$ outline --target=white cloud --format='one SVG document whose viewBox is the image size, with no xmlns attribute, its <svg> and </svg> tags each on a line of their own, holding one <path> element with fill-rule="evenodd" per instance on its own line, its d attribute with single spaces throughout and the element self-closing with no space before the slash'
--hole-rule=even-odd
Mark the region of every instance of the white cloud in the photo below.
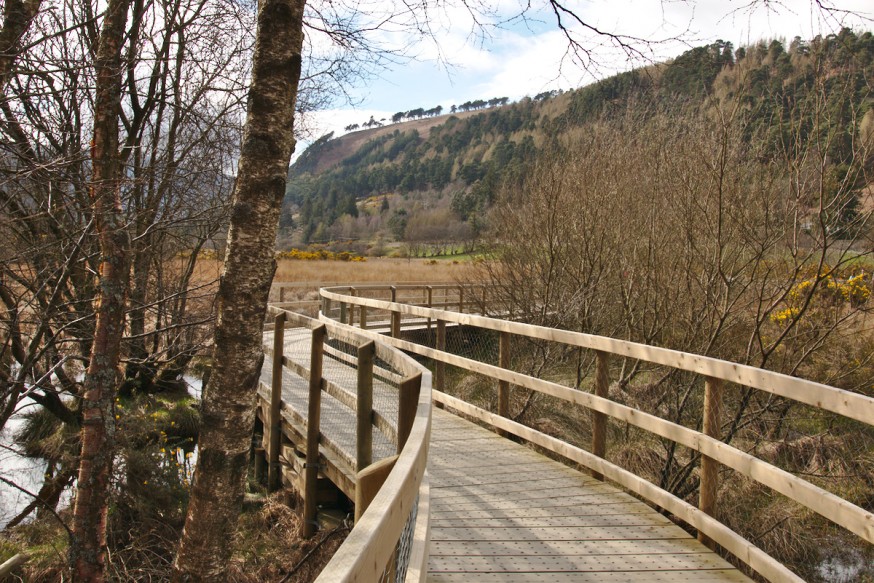
<svg viewBox="0 0 874 583">
<path fill-rule="evenodd" d="M 862 28 L 866 21 L 852 14 L 871 14 L 871 5 L 860 0 L 850 0 L 841 4 L 849 13 L 825 13 L 809 0 L 785 0 L 780 3 L 757 3 L 751 8 L 748 2 L 726 2 L 722 0 L 626 2 L 611 0 L 592 0 L 578 6 L 580 17 L 599 29 L 656 42 L 635 44 L 645 58 L 630 58 L 625 51 L 611 44 L 609 39 L 577 30 L 586 47 L 591 49 L 593 60 L 589 71 L 584 70 L 568 51 L 567 37 L 556 29 L 534 35 L 524 35 L 507 31 L 495 37 L 488 62 L 495 66 L 474 84 L 459 91 L 464 100 L 501 95 L 508 95 L 515 98 L 550 89 L 575 87 L 651 61 L 663 61 L 695 46 L 720 39 L 732 42 L 737 46 L 766 38 L 792 38 L 797 35 L 807 38 L 838 31 L 844 24 Z"/>
<path fill-rule="evenodd" d="M 642 59 L 634 60 L 604 37 L 575 29 L 583 45 L 592 52 L 596 65 L 587 73 L 568 54 L 567 38 L 555 27 L 555 17 L 540 5 L 540 12 L 532 11 L 528 22 L 510 21 L 506 28 L 489 31 L 492 36 L 480 37 L 469 12 L 461 5 L 444 4 L 430 14 L 431 29 L 440 45 L 436 48 L 428 37 L 410 37 L 397 31 L 385 32 L 399 44 L 418 39 L 415 49 L 417 60 L 400 66 L 352 93 L 364 108 L 327 110 L 313 115 L 321 134 L 330 131 L 342 134 L 344 126 L 367 121 L 372 114 L 376 119 L 388 118 L 397 111 L 440 104 L 445 108 L 470 100 L 504 96 L 514 99 L 552 89 L 570 89 L 647 62 Z M 606 31 L 659 42 L 637 46 L 652 61 L 663 61 L 695 46 L 721 39 L 740 45 L 771 38 L 807 37 L 836 32 L 844 25 L 870 29 L 872 21 L 851 16 L 852 11 L 872 14 L 871 0 L 842 0 L 841 8 L 851 13 L 823 13 L 813 0 L 736 0 L 728 2 L 721 0 L 568 0 L 567 5 L 589 24 Z M 495 14 L 505 19 L 519 12 L 521 0 L 499 0 Z"/>
</svg>

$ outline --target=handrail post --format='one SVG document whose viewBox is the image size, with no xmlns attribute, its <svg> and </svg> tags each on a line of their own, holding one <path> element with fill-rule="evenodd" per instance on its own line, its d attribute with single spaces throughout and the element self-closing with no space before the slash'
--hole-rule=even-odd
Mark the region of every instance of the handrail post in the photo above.
<svg viewBox="0 0 874 583">
<path fill-rule="evenodd" d="M 281 441 L 281 413 L 282 379 L 284 347 L 284 330 L 286 318 L 286 312 L 281 312 L 274 317 L 273 359 L 272 366 L 271 395 L 268 424 L 269 428 L 268 459 L 268 491 L 275 491 L 280 488 L 281 478 L 281 472 L 279 460 L 279 453 Z"/>
<path fill-rule="evenodd" d="M 510 363 L 511 334 L 509 332 L 501 331 L 499 341 L 499 366 L 503 369 L 509 369 Z M 500 380 L 498 384 L 498 415 L 507 418 L 509 413 L 510 386 L 508 381 Z M 507 432 L 500 430 L 499 434 L 505 437 L 510 436 Z"/>
<path fill-rule="evenodd" d="M 723 380 L 711 377 L 705 377 L 705 389 L 702 433 L 710 437 L 720 439 L 721 421 L 720 422 L 723 388 Z M 710 516 L 714 516 L 717 499 L 719 465 L 717 461 L 705 455 L 701 455 L 699 498 L 699 509 Z M 714 541 L 699 531 L 698 536 L 699 541 L 713 550 L 716 545 Z"/>
<path fill-rule="evenodd" d="M 347 322 L 347 306 L 346 302 L 340 302 L 340 322 L 344 324 L 348 323 Z"/>
<path fill-rule="evenodd" d="M 400 454 L 410 434 L 415 419 L 422 378 L 422 374 L 418 373 L 400 383 L 397 428 L 398 441 L 397 446 L 397 453 Z"/>
<path fill-rule="evenodd" d="M 591 415 L 592 423 L 592 453 L 600 458 L 604 458 L 606 453 L 606 441 L 607 415 L 593 410 Z M 594 389 L 594 394 L 599 397 L 607 398 L 609 386 L 609 353 L 601 351 L 596 351 L 596 375 Z M 604 477 L 600 472 L 592 471 L 591 474 L 594 478 L 603 481 Z"/>
<path fill-rule="evenodd" d="M 312 330 L 311 360 L 310 367 L 306 453 L 305 474 L 304 513 L 302 524 L 302 536 L 307 539 L 314 534 L 316 529 L 317 493 L 317 486 L 319 463 L 320 413 L 323 357 L 324 343 L 326 332 L 326 326 L 322 325 Z"/>
<path fill-rule="evenodd" d="M 367 329 L 367 306 L 361 304 L 360 309 L 360 327 L 363 331 Z"/>
<path fill-rule="evenodd" d="M 433 298 L 433 287 L 429 285 L 426 288 L 427 297 L 426 295 L 426 308 L 432 308 Z M 427 330 L 430 335 L 432 320 L 429 316 L 427 322 Z"/>
<path fill-rule="evenodd" d="M 391 315 L 391 330 L 390 334 L 392 338 L 400 338 L 400 333 L 401 315 L 399 311 L 392 310 Z"/>
<path fill-rule="evenodd" d="M 354 326 L 355 316 L 355 304 L 350 304 L 349 309 L 349 321 L 348 323 L 350 326 Z M 357 289 L 354 287 L 350 287 L 350 295 L 357 298 Z"/>
<path fill-rule="evenodd" d="M 356 468 L 358 473 L 372 464 L 373 394 L 373 372 L 375 349 L 375 343 L 370 341 L 357 348 L 357 411 Z"/>
<path fill-rule="evenodd" d="M 460 314 L 464 312 L 464 290 L 463 286 L 459 286 L 459 306 L 458 310 Z"/>
<path fill-rule="evenodd" d="M 279 301 L 280 303 L 284 302 L 285 292 L 285 287 L 281 285 L 279 287 Z"/>
<path fill-rule="evenodd" d="M 437 329 L 436 338 L 436 350 L 443 352 L 446 352 L 446 321 L 437 318 L 436 329 Z M 443 392 L 444 390 L 445 368 L 445 363 L 439 360 L 435 363 L 434 382 L 434 386 L 436 390 Z"/>
<path fill-rule="evenodd" d="M 487 286 L 482 284 L 482 315 L 488 316 L 487 299 Z"/>
<path fill-rule="evenodd" d="M 391 311 L 390 330 L 390 336 L 393 338 L 400 338 L 400 313 L 394 309 Z M 391 296 L 391 302 L 396 304 L 397 298 L 397 290 L 396 286 L 390 286 Z"/>
<path fill-rule="evenodd" d="M 354 520 L 356 524 L 369 506 L 380 490 L 397 461 L 399 456 L 395 455 L 379 461 L 361 470 L 356 474 L 355 503 Z"/>
</svg>

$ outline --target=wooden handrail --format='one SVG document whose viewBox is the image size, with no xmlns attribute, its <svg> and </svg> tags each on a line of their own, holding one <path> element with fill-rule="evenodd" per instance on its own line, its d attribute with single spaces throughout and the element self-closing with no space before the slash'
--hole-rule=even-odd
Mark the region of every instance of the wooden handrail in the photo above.
<svg viewBox="0 0 874 583">
<path fill-rule="evenodd" d="M 427 461 L 427 456 L 431 427 L 431 393 L 430 374 L 423 366 L 421 384 L 414 417 L 406 443 L 384 483 L 341 547 L 316 580 L 323 583 L 354 581 L 378 581 L 394 553 L 402 531 L 416 504 L 427 505 L 427 490 L 422 490 Z M 414 537 L 414 552 L 410 554 L 422 562 L 409 566 L 424 580 L 427 553 L 415 547 L 427 544 L 427 538 Z M 427 532 L 428 512 L 419 512 L 413 532 Z"/>
<path fill-rule="evenodd" d="M 423 318 L 434 318 L 462 325 L 509 333 L 608 353 L 690 372 L 753 388 L 841 415 L 868 424 L 874 423 L 874 399 L 860 394 L 775 372 L 709 357 L 612 338 L 474 315 L 357 297 L 351 303 Z M 347 297 L 330 289 L 321 289 L 322 296 L 331 299 Z"/>
<path fill-rule="evenodd" d="M 786 496 L 870 542 L 874 542 L 874 514 L 809 482 L 719 440 L 717 433 L 722 383 L 729 382 L 753 388 L 874 425 L 874 398 L 778 373 L 707 357 L 610 338 L 364 297 L 349 298 L 339 289 L 321 289 L 322 298 L 348 301 L 362 307 L 438 321 L 437 350 L 402 339 L 397 329 L 390 339 L 373 331 L 361 332 L 402 350 L 434 359 L 437 363 L 437 385 L 443 387 L 442 365 L 449 364 L 496 379 L 502 387 L 516 385 L 589 408 L 595 416 L 592 454 L 444 394 L 435 393 L 435 400 L 567 457 L 620 484 L 681 518 L 698 529 L 705 542 L 715 541 L 759 573 L 772 580 L 799 580 L 780 563 L 709 516 L 715 503 L 717 464 L 721 464 Z M 596 351 L 596 393 L 591 394 L 509 370 L 505 367 L 491 365 L 445 352 L 445 322 L 501 332 L 502 345 L 507 333 Z M 607 355 L 631 358 L 702 375 L 706 379 L 704 428 L 700 432 L 607 399 Z M 603 420 L 607 417 L 623 421 L 701 453 L 703 462 L 700 508 L 696 509 L 667 492 L 603 459 Z M 462 294 L 458 305 L 463 307 Z"/>
<path fill-rule="evenodd" d="M 273 319 L 274 336 L 273 347 L 264 351 L 272 360 L 274 372 L 267 423 L 273 429 L 267 454 L 273 459 L 273 452 L 278 452 L 280 431 L 274 429 L 283 421 L 277 396 L 281 394 L 282 371 L 287 370 L 309 381 L 309 410 L 307 414 L 307 447 L 303 526 L 304 536 L 312 535 L 315 525 L 315 487 L 320 458 L 319 443 L 330 444 L 330 436 L 321 436 L 319 424 L 321 392 L 326 391 L 350 409 L 350 415 L 358 419 L 356 452 L 352 453 L 355 464 L 366 483 L 362 488 L 362 509 L 357 510 L 359 517 L 353 530 L 320 576 L 319 581 L 377 580 L 384 569 L 392 570 L 398 568 L 394 553 L 407 521 L 414 519 L 411 562 L 407 571 L 424 580 L 429 515 L 427 511 L 428 485 L 425 479 L 428 444 L 430 437 L 431 373 L 411 358 L 382 342 L 375 342 L 355 329 L 329 321 L 322 322 L 272 306 L 267 311 Z M 391 378 L 398 385 L 398 419 L 390 421 L 385 419 L 372 408 L 373 376 Z M 333 358 L 358 367 L 357 386 L 354 393 L 321 377 L 322 353 L 337 353 Z M 312 330 L 311 362 L 308 368 L 284 356 L 284 331 L 289 326 Z M 374 425 L 398 444 L 398 453 L 390 472 L 369 469 L 372 459 L 372 440 L 368 439 Z M 358 356 L 336 351 L 324 343 L 325 335 L 358 348 Z M 426 510 L 416 515 L 411 512 L 418 503 Z M 373 366 L 375 361 L 380 361 L 380 367 Z M 385 370 L 386 365 L 396 372 Z"/>
</svg>

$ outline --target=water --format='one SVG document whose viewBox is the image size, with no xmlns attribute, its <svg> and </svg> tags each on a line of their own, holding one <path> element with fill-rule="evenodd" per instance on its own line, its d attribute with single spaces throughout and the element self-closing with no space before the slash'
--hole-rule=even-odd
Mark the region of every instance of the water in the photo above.
<svg viewBox="0 0 874 583">
<path fill-rule="evenodd" d="M 30 409 L 37 406 L 31 399 L 25 399 L 7 423 L 0 435 L 0 477 L 34 494 L 42 487 L 43 479 L 47 466 L 45 461 L 19 455 L 13 443 L 13 435 L 24 425 L 24 414 Z M 17 516 L 33 500 L 31 496 L 0 479 L 0 530 L 4 529 L 10 520 Z M 185 376 L 189 394 L 199 400 L 202 392 L 201 379 Z M 180 453 L 179 462 L 192 469 L 197 459 L 197 449 L 196 446 L 191 456 L 184 458 L 184 451 Z M 59 508 L 69 504 L 72 496 L 72 487 L 61 496 Z M 35 517 L 35 512 L 28 519 Z"/>
<path fill-rule="evenodd" d="M 852 551 L 842 556 L 829 558 L 819 564 L 817 568 L 817 574 L 825 581 L 832 583 L 851 583 L 859 580 L 869 567 L 866 563 L 865 558 L 858 552 Z"/>
<path fill-rule="evenodd" d="M 43 478 L 47 465 L 45 461 L 25 457 L 18 454 L 13 443 L 13 436 L 24 424 L 23 414 L 31 408 L 38 406 L 29 399 L 25 399 L 16 412 L 8 421 L 0 436 L 0 477 L 36 494 L 42 485 Z M 4 481 L 0 480 L 0 529 L 5 528 L 6 524 L 26 507 L 34 499 L 28 495 Z"/>
</svg>

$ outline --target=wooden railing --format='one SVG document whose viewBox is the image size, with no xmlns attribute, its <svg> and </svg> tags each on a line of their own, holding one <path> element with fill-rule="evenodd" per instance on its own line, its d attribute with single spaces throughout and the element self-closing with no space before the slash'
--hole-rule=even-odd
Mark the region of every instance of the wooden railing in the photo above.
<svg viewBox="0 0 874 583">
<path fill-rule="evenodd" d="M 293 454 L 285 454 L 285 465 L 280 463 L 283 452 L 289 449 L 284 439 L 306 449 L 303 479 L 296 484 L 304 496 L 303 536 L 310 536 L 315 530 L 317 477 L 320 471 L 356 500 L 356 525 L 320 576 L 319 581 L 373 581 L 402 579 L 416 581 L 424 579 L 428 525 L 428 485 L 426 473 L 427 454 L 430 435 L 431 373 L 413 359 L 381 342 L 376 342 L 347 327 L 330 322 L 321 322 L 271 306 L 273 336 L 272 349 L 264 349 L 272 370 L 272 386 L 261 389 L 258 412 L 264 426 L 263 451 L 267 464 L 268 486 L 274 490 L 286 476 L 281 475 L 283 467 L 292 468 Z M 355 452 L 344 451 L 334 436 L 320 426 L 322 392 L 329 394 L 349 408 L 349 417 L 356 426 Z M 307 381 L 308 393 L 306 417 L 283 402 L 283 369 Z M 375 377 L 397 386 L 397 422 L 373 409 L 373 386 Z M 288 327 L 310 331 L 309 366 L 296 362 L 285 353 L 285 332 Z M 357 370 L 355 386 L 341 386 L 325 379 L 322 373 L 325 358 L 332 358 Z M 398 454 L 373 462 L 372 435 L 377 429 L 396 444 Z M 326 339 L 356 347 L 356 354 L 340 351 L 326 343 Z"/>
<path fill-rule="evenodd" d="M 715 359 L 626 341 L 462 313 L 468 304 L 454 296 L 459 313 L 425 306 L 418 299 L 409 305 L 400 300 L 400 287 L 377 288 L 357 289 L 354 295 L 349 287 L 322 289 L 322 320 L 338 319 L 350 323 L 350 314 L 358 310 L 361 333 L 402 350 L 435 360 L 435 402 L 489 424 L 504 434 L 512 434 L 589 468 L 595 476 L 607 478 L 695 527 L 704 543 L 718 545 L 770 581 L 802 581 L 790 569 L 712 517 L 717 500 L 719 466 L 724 466 L 806 507 L 869 542 L 874 544 L 874 514 L 812 483 L 720 440 L 719 423 L 723 384 L 731 383 L 792 400 L 874 426 L 874 398 L 766 370 Z M 607 398 L 610 356 L 643 361 L 702 376 L 706 382 L 701 432 Z M 699 506 L 692 505 L 648 481 L 604 459 L 606 440 L 605 425 L 608 417 L 642 429 L 701 454 Z M 510 370 L 506 354 L 514 336 L 594 351 L 596 363 L 594 390 L 590 393 Z M 592 451 L 587 451 L 506 418 L 510 384 L 588 408 L 592 413 Z M 444 386 L 444 366 L 448 364 L 498 380 L 498 413 L 493 413 L 441 392 Z M 447 323 L 500 333 L 499 366 L 445 352 Z M 433 348 L 401 338 L 405 326 L 420 329 L 423 322 L 436 325 L 436 342 Z M 389 339 L 369 329 L 367 314 L 378 314 L 391 322 Z M 415 289 L 403 287 L 406 297 L 427 297 L 430 285 Z"/>
<path fill-rule="evenodd" d="M 483 304 L 485 287 L 443 283 L 423 285 L 410 284 L 396 285 L 374 285 L 342 286 L 348 295 L 428 308 L 452 310 L 460 313 L 473 310 L 479 311 Z M 329 298 L 321 296 L 321 313 L 332 320 L 365 330 L 391 331 L 398 321 L 389 317 L 384 311 L 369 312 L 366 305 L 341 301 L 335 303 Z M 430 318 L 418 323 L 431 327 Z M 412 323 L 407 322 L 407 328 Z"/>
</svg>

